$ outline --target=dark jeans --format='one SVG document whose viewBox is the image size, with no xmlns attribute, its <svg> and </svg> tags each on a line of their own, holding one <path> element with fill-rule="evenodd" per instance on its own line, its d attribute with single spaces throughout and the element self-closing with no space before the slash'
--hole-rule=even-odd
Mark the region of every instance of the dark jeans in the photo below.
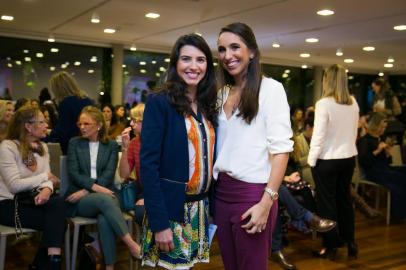
<svg viewBox="0 0 406 270">
<path fill-rule="evenodd" d="M 328 232 L 323 234 L 323 245 L 328 248 L 333 248 L 338 246 L 340 238 L 348 243 L 354 242 L 354 211 L 350 191 L 350 186 L 355 165 L 355 157 L 344 159 L 318 160 L 315 167 L 311 169 L 316 186 L 316 197 L 318 213 L 321 217 L 337 221 L 337 226 Z"/>
</svg>

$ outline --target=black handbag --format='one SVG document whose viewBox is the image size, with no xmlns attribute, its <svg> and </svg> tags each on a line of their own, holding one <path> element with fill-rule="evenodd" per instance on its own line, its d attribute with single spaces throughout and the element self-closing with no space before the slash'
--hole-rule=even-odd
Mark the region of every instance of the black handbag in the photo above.
<svg viewBox="0 0 406 270">
<path fill-rule="evenodd" d="M 20 204 L 29 205 L 35 205 L 35 198 L 39 193 L 40 192 L 36 189 L 33 189 L 29 191 L 20 192 L 14 195 L 14 200 L 18 200 L 16 201 Z"/>
<path fill-rule="evenodd" d="M 125 182 L 121 184 L 121 189 L 119 193 L 119 196 L 121 204 L 123 210 L 126 211 L 134 210 L 137 196 L 137 189 L 136 185 L 134 181 L 128 181 L 130 182 Z"/>
</svg>

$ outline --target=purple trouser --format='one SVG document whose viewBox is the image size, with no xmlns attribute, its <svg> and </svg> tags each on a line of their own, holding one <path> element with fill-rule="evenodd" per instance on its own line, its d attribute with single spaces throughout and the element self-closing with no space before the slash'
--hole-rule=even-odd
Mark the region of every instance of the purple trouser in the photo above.
<svg viewBox="0 0 406 270">
<path fill-rule="evenodd" d="M 268 270 L 268 254 L 272 236 L 272 232 L 275 226 L 278 208 L 277 200 L 274 202 L 269 215 L 268 223 L 265 230 L 260 233 L 249 234 L 240 226 L 246 223 L 249 219 L 241 220 L 242 214 L 251 207 L 260 201 L 264 191 L 265 184 L 256 184 L 244 182 L 233 178 L 224 173 L 220 173 L 218 179 L 216 187 L 215 210 L 214 221 L 218 227 L 217 232 L 217 237 L 220 248 L 225 270 Z"/>
</svg>

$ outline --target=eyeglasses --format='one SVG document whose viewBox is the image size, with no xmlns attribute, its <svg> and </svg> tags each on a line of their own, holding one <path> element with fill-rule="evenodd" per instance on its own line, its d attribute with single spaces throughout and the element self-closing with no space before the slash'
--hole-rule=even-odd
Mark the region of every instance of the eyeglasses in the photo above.
<svg viewBox="0 0 406 270">
<path fill-rule="evenodd" d="M 28 123 L 33 124 L 37 124 L 42 125 L 47 124 L 47 122 L 43 120 L 31 120 L 33 121 L 28 121 Z"/>
<path fill-rule="evenodd" d="M 141 123 L 142 121 L 142 119 L 137 119 L 131 118 L 131 122 L 137 124 L 137 123 Z"/>
<path fill-rule="evenodd" d="M 86 128 L 90 126 L 95 124 L 96 123 L 82 122 L 77 122 L 77 127 L 81 128 L 83 126 Z"/>
</svg>

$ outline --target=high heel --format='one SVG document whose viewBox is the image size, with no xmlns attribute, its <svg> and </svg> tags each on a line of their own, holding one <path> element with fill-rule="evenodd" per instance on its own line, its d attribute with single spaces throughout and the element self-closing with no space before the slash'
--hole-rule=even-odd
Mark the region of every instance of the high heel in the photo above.
<svg viewBox="0 0 406 270">
<path fill-rule="evenodd" d="M 356 243 L 355 242 L 351 242 L 347 244 L 348 252 L 348 257 L 355 258 L 359 257 L 358 256 L 358 247 Z"/>
<path fill-rule="evenodd" d="M 335 260 L 337 252 L 337 248 L 325 248 L 325 247 L 321 249 L 316 251 L 313 251 L 313 256 L 320 258 L 326 258 L 331 260 Z"/>
</svg>

